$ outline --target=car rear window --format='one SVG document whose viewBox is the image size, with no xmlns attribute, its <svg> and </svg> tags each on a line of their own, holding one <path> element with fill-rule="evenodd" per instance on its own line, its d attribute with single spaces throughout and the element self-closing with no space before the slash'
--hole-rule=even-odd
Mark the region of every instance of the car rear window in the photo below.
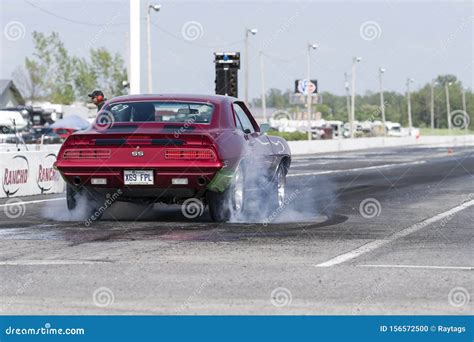
<svg viewBox="0 0 474 342">
<path fill-rule="evenodd" d="M 212 119 L 213 111 L 213 105 L 206 103 L 176 102 L 164 101 L 145 101 L 143 102 L 132 102 L 112 103 L 103 109 L 97 118 L 96 122 L 103 122 L 106 115 L 106 121 L 111 121 L 115 123 L 140 122 L 173 123 L 202 124 L 210 124 Z"/>
</svg>

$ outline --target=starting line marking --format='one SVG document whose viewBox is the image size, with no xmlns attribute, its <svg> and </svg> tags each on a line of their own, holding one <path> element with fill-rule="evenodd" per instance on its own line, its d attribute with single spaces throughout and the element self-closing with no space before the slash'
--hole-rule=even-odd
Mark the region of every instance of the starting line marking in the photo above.
<svg viewBox="0 0 474 342">
<path fill-rule="evenodd" d="M 319 267 L 329 267 L 343 263 L 361 256 L 362 255 L 373 251 L 400 238 L 404 237 L 420 230 L 431 224 L 439 221 L 469 207 L 474 205 L 474 200 L 471 200 L 460 205 L 415 224 L 389 236 L 385 239 L 375 240 L 353 250 L 333 258 L 325 262 L 312 266 Z"/>
<path fill-rule="evenodd" d="M 393 167 L 404 166 L 411 165 L 424 164 L 427 162 L 423 160 L 423 161 L 400 163 L 389 164 L 373 166 L 357 168 L 349 169 L 333 170 L 329 170 L 313 172 L 298 173 L 292 174 L 288 174 L 287 177 L 305 176 L 312 175 L 317 175 L 337 173 L 352 172 L 363 171 L 368 170 L 381 169 Z"/>
<path fill-rule="evenodd" d="M 357 267 L 365 267 L 386 268 L 404 268 L 425 269 L 437 269 L 456 270 L 474 270 L 474 267 L 464 266 L 442 266 L 420 265 L 390 265 L 386 264 L 376 265 L 372 265 L 368 264 L 370 265 L 357 265 Z"/>
<path fill-rule="evenodd" d="M 64 197 L 56 198 L 40 200 L 27 201 L 23 201 L 18 197 L 12 197 L 12 199 L 14 198 L 20 200 L 13 203 L 0 204 L 0 207 L 19 206 L 17 205 L 22 204 L 30 204 L 46 202 L 50 201 L 63 200 L 66 198 Z"/>
<path fill-rule="evenodd" d="M 0 261 L 0 266 L 36 266 L 59 265 L 86 265 L 102 263 L 108 263 L 107 261 L 85 260 L 19 260 L 15 261 L 14 260 L 10 261 Z"/>
</svg>

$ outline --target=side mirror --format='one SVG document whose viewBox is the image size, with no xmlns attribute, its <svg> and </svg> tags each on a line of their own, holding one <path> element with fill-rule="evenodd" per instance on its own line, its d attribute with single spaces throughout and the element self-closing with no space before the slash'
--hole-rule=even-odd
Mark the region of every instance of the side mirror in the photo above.
<svg viewBox="0 0 474 342">
<path fill-rule="evenodd" d="M 262 123 L 260 126 L 260 131 L 263 133 L 265 133 L 269 131 L 270 127 L 271 126 L 267 123 Z"/>
<path fill-rule="evenodd" d="M 247 134 L 251 134 L 251 130 L 247 128 L 248 129 L 244 129 L 244 133 Z"/>
</svg>

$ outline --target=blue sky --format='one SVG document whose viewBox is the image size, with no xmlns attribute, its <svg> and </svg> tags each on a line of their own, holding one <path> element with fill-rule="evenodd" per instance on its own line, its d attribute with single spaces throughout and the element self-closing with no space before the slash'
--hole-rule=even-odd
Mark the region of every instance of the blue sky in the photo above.
<svg viewBox="0 0 474 342">
<path fill-rule="evenodd" d="M 273 87 L 284 89 L 293 87 L 294 79 L 304 77 L 306 72 L 306 48 L 308 42 L 316 42 L 320 47 L 311 53 L 311 77 L 319 80 L 320 90 L 344 94 L 344 72 L 350 72 L 352 56 L 360 56 L 364 59 L 357 65 L 357 92 L 378 91 L 377 67 L 382 66 L 387 69 L 384 78 L 385 88 L 389 90 L 404 91 L 407 76 L 415 79 L 415 88 L 424 84 L 439 74 L 453 73 L 468 87 L 473 87 L 473 3 L 469 1 L 431 1 L 415 2 L 386 0 L 377 2 L 347 1 L 322 2 L 318 1 L 246 1 L 238 2 L 216 1 L 156 1 L 162 4 L 161 12 L 153 13 L 152 37 L 154 92 L 214 93 L 213 51 L 244 51 L 244 28 L 257 28 L 259 32 L 250 38 L 250 82 L 249 91 L 251 99 L 260 95 L 260 70 L 258 51 L 263 49 L 264 55 L 266 89 Z M 0 38 L 0 78 L 9 78 L 13 70 L 33 52 L 31 33 L 35 30 L 47 33 L 57 30 L 72 54 L 85 56 L 90 45 L 106 47 L 115 52 L 121 52 L 128 60 L 128 0 L 112 1 L 0 0 L 0 27 L 2 31 Z M 146 89 L 145 19 L 142 23 L 142 91 Z M 21 38 L 9 36 L 8 30 L 16 22 L 20 22 Z M 240 95 L 243 96 L 243 69 L 240 73 Z M 141 0 L 143 19 L 146 12 L 146 0 Z"/>
</svg>

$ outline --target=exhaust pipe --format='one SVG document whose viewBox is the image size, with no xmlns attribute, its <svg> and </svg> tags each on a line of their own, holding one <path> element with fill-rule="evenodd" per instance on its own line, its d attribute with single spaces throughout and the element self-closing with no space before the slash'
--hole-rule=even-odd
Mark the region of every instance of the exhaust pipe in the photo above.
<svg viewBox="0 0 474 342">
<path fill-rule="evenodd" d="M 74 185 L 78 186 L 79 185 L 81 184 L 81 178 L 79 176 L 75 176 L 73 180 Z"/>
<path fill-rule="evenodd" d="M 207 182 L 205 178 L 201 176 L 201 178 L 200 176 L 197 180 L 198 185 L 200 186 L 204 186 L 206 183 Z"/>
</svg>

